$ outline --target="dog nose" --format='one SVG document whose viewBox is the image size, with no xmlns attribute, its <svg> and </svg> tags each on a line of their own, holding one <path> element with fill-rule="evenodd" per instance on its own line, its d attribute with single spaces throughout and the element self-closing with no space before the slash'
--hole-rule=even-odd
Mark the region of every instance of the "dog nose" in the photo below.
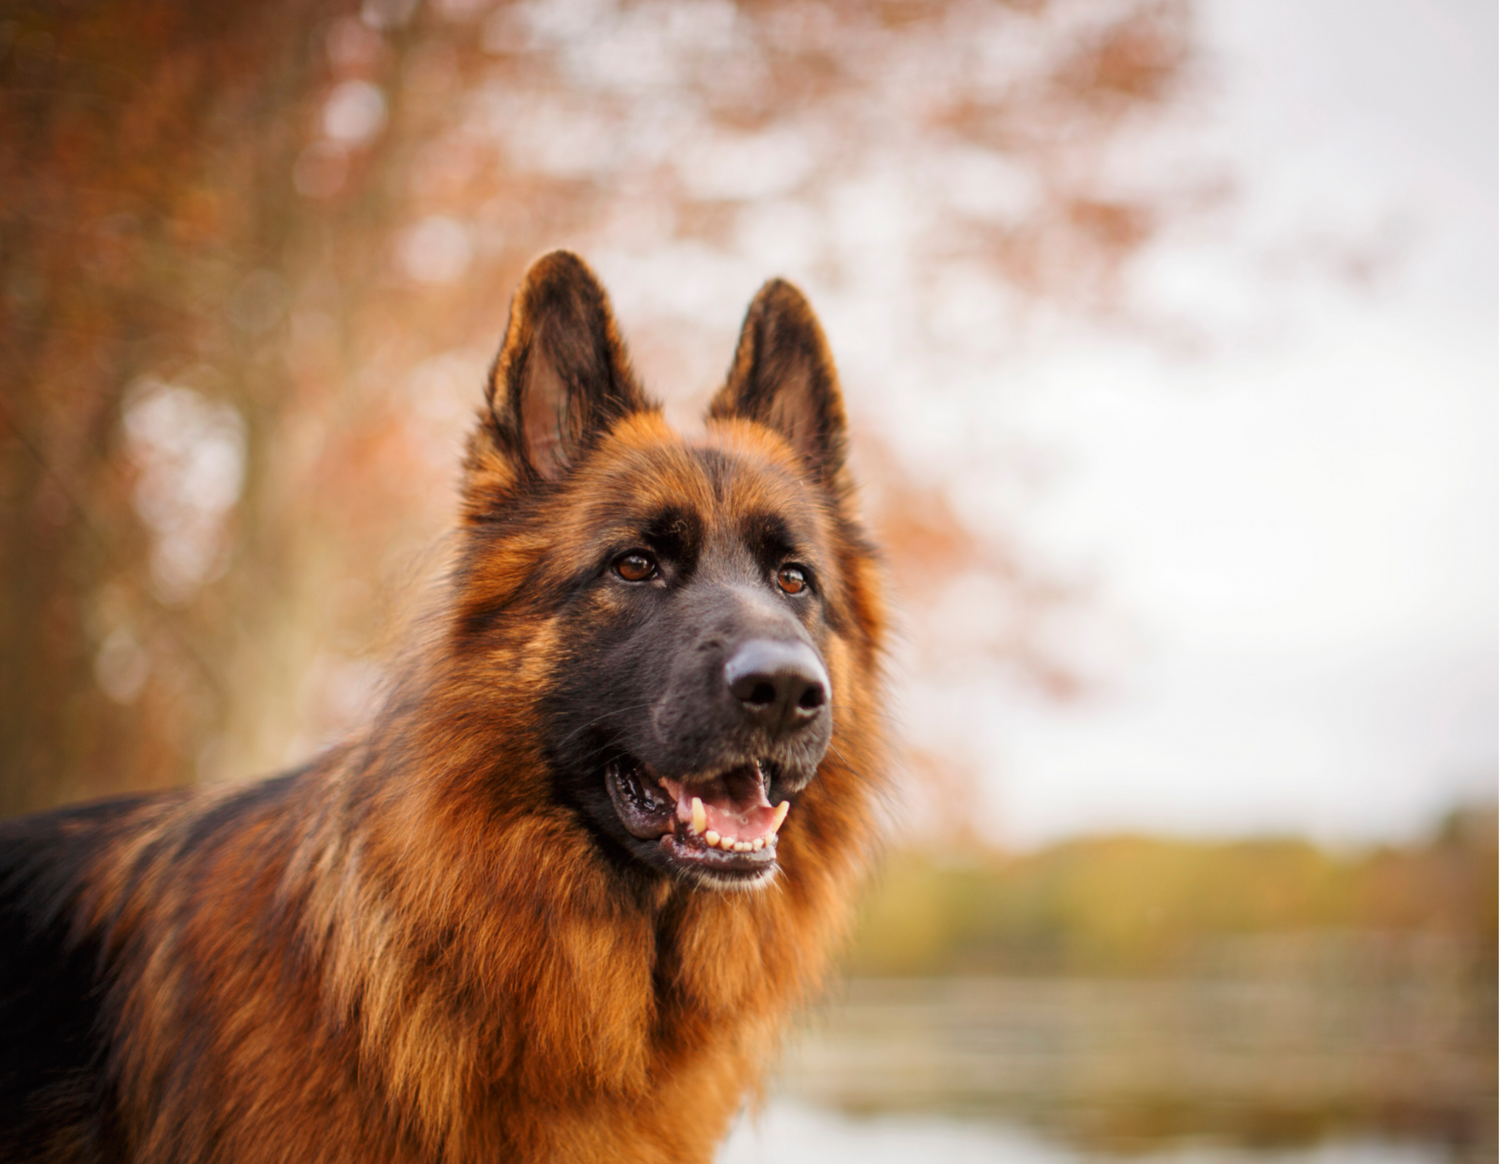
<svg viewBox="0 0 1500 1164">
<path fill-rule="evenodd" d="M 821 715 L 828 701 L 829 683 L 826 671 L 816 652 L 807 643 L 757 639 L 740 644 L 725 664 L 725 680 L 731 694 L 748 718 L 778 736 L 812 723 Z"/>
</svg>

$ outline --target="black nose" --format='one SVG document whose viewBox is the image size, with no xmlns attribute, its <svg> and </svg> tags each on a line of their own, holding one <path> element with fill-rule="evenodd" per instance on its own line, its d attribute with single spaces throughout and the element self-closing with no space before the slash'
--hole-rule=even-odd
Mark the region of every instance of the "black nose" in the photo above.
<svg viewBox="0 0 1500 1164">
<path fill-rule="evenodd" d="M 778 736 L 811 723 L 821 715 L 828 701 L 829 683 L 826 671 L 816 652 L 806 643 L 758 639 L 741 644 L 725 664 L 725 680 L 731 694 L 748 718 Z"/>
</svg>

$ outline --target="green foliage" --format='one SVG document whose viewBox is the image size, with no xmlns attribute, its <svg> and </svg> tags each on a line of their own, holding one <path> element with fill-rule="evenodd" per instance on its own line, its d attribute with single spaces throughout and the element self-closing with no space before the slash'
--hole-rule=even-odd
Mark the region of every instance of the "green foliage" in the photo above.
<svg viewBox="0 0 1500 1164">
<path fill-rule="evenodd" d="M 1320 933 L 1379 934 L 1438 940 L 1492 967 L 1496 936 L 1496 841 L 1494 808 L 1457 810 L 1430 843 L 1346 853 L 1291 838 L 1209 842 L 1125 836 L 1072 840 L 1021 857 L 976 850 L 960 860 L 923 849 L 893 853 L 862 915 L 849 967 L 854 974 L 894 976 L 1000 973 L 1156 974 L 1200 966 L 1207 952 L 1237 938 Z"/>
</svg>

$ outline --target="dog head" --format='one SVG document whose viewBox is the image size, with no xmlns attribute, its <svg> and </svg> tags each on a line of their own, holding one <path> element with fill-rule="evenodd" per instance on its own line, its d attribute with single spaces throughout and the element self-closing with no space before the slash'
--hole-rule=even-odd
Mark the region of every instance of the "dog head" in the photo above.
<svg viewBox="0 0 1500 1164">
<path fill-rule="evenodd" d="M 784 824 L 814 787 L 830 750 L 856 752 L 861 710 L 872 700 L 879 624 L 872 552 L 849 511 L 845 416 L 834 367 L 819 325 L 802 293 L 779 279 L 762 288 L 749 309 L 726 382 L 709 407 L 705 435 L 687 440 L 672 431 L 636 380 L 601 285 L 578 257 L 558 251 L 536 262 L 518 291 L 467 461 L 463 494 L 468 529 L 454 632 L 465 650 L 486 658 L 501 742 L 532 741 L 553 802 L 576 817 L 611 857 L 713 887 L 754 887 L 775 876 Z"/>
</svg>

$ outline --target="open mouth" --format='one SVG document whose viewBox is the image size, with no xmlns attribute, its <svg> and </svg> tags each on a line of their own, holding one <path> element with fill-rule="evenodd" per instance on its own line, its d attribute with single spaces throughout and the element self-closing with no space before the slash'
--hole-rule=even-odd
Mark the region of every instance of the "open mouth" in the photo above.
<svg viewBox="0 0 1500 1164">
<path fill-rule="evenodd" d="M 790 808 L 787 800 L 773 806 L 768 796 L 770 778 L 768 761 L 749 761 L 714 775 L 678 781 L 653 774 L 642 762 L 626 755 L 611 762 L 606 769 L 606 782 L 616 811 L 624 827 L 636 838 L 656 841 L 671 866 L 738 882 L 754 882 L 769 876 L 776 866 L 777 834 Z"/>
</svg>

